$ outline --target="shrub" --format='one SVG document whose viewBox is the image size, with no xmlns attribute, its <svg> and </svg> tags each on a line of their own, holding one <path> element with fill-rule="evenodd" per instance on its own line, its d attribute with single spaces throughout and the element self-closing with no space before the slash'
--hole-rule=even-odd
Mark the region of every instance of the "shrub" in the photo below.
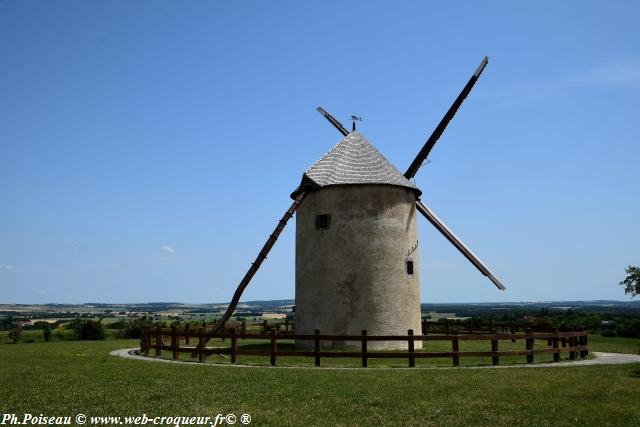
<svg viewBox="0 0 640 427">
<path fill-rule="evenodd" d="M 51 334 L 52 333 L 50 325 L 47 323 L 46 322 L 43 326 L 43 338 L 45 342 L 48 342 L 50 340 Z"/>
<path fill-rule="evenodd" d="M 58 325 L 54 331 L 53 332 L 54 336 L 59 340 L 63 340 L 67 338 L 65 330 L 65 327 L 62 325 Z"/>
<path fill-rule="evenodd" d="M 88 319 L 76 318 L 68 325 L 73 329 L 75 338 L 82 340 L 104 340 L 106 337 L 106 332 L 102 324 L 101 320 L 94 320 Z"/>
<path fill-rule="evenodd" d="M 16 322 L 14 323 L 13 323 L 10 330 L 9 331 L 8 336 L 11 342 L 11 343 L 15 344 L 19 341 L 23 331 L 23 327 L 21 323 L 20 322 Z"/>
<path fill-rule="evenodd" d="M 141 338 L 141 332 L 143 328 L 147 323 L 146 316 L 141 318 L 137 318 L 129 321 L 126 327 L 122 332 L 122 338 Z"/>
<path fill-rule="evenodd" d="M 126 329 L 128 325 L 128 322 L 124 320 L 118 320 L 118 321 L 106 324 L 105 327 L 105 328 L 110 329 Z"/>
</svg>

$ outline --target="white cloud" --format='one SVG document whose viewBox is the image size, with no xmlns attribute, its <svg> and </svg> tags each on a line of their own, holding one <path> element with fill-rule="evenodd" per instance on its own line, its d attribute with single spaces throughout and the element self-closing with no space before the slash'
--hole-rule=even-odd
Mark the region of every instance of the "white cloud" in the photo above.
<svg viewBox="0 0 640 427">
<path fill-rule="evenodd" d="M 510 87 L 506 86 L 493 92 L 489 96 L 491 100 L 502 108 L 510 107 L 514 105 L 520 105 L 531 100 L 550 98 L 565 90 L 573 88 L 587 89 L 595 87 L 618 89 L 640 89 L 640 56 L 630 56 L 632 57 L 621 58 L 597 65 L 569 74 L 559 75 L 556 79 L 545 81 L 533 81 L 525 85 Z"/>
<path fill-rule="evenodd" d="M 170 253 L 174 253 L 176 252 L 174 248 L 173 247 L 168 245 L 164 245 L 163 247 L 162 245 L 162 250 L 163 250 Z"/>
<path fill-rule="evenodd" d="M 620 88 L 640 88 L 640 57 L 630 57 L 592 67 L 571 77 L 571 82 L 576 85 L 595 86 L 604 86 Z"/>
<path fill-rule="evenodd" d="M 12 265 L 0 265 L 0 269 L 10 270 L 14 268 Z"/>
</svg>

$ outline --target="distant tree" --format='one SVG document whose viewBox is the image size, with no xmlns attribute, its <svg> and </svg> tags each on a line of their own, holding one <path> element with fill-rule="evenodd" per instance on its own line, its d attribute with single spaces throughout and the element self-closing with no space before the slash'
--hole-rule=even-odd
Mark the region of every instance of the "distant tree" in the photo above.
<svg viewBox="0 0 640 427">
<path fill-rule="evenodd" d="M 147 325 L 149 321 L 146 316 L 142 316 L 144 317 L 129 320 L 129 321 L 122 330 L 121 328 L 120 335 L 121 338 L 140 338 L 143 327 Z"/>
<path fill-rule="evenodd" d="M 50 340 L 51 334 L 52 333 L 51 328 L 48 322 L 45 322 L 43 326 L 43 338 L 45 342 L 48 342 Z"/>
<path fill-rule="evenodd" d="M 10 330 L 9 331 L 8 336 L 11 341 L 11 343 L 16 344 L 19 340 L 22 334 L 23 328 L 22 323 L 18 322 L 14 322 Z"/>
<path fill-rule="evenodd" d="M 95 320 L 79 318 L 75 318 L 72 322 L 69 323 L 69 327 L 73 329 L 75 338 L 82 340 L 102 340 L 106 338 L 106 332 L 102 324 L 101 319 Z"/>
<path fill-rule="evenodd" d="M 10 330 L 12 326 L 14 321 L 13 317 L 10 313 L 7 318 L 0 319 L 0 326 L 1 330 Z"/>
<path fill-rule="evenodd" d="M 640 294 L 640 267 L 632 266 L 631 265 L 624 271 L 627 273 L 627 277 L 622 281 L 619 284 L 625 287 L 625 294 L 630 294 L 632 298 Z"/>
</svg>

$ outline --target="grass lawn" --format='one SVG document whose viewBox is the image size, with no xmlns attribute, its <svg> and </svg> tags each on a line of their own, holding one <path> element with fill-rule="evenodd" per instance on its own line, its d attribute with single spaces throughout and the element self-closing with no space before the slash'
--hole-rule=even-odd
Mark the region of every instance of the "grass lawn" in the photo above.
<svg viewBox="0 0 640 427">
<path fill-rule="evenodd" d="M 602 337 L 599 335 L 589 335 L 588 340 L 589 349 L 593 351 L 610 352 L 619 353 L 640 354 L 640 338 L 608 337 Z"/>
<path fill-rule="evenodd" d="M 109 356 L 109 350 L 137 346 L 137 340 L 108 340 L 97 342 L 66 341 L 10 345 L 0 344 L 0 413 L 60 415 L 98 415 L 203 416 L 221 413 L 251 414 L 255 426 L 358 425 L 366 426 L 441 425 L 461 426 L 534 425 L 640 426 L 640 410 L 636 399 L 640 390 L 640 365 L 589 366 L 562 368 L 516 369 L 447 369 L 441 370 L 375 369 L 334 370 L 312 369 L 234 368 L 221 366 L 175 365 L 128 360 Z M 626 344 L 612 339 L 612 345 L 631 348 L 639 341 Z M 606 341 L 590 341 L 601 350 L 608 350 Z"/>
</svg>

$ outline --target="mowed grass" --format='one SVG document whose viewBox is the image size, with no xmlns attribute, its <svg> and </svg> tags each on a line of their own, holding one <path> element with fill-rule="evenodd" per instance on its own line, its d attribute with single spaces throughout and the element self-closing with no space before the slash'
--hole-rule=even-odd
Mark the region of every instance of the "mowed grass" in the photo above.
<svg viewBox="0 0 640 427">
<path fill-rule="evenodd" d="M 588 346 L 591 351 L 622 353 L 635 354 L 640 354 L 640 338 L 610 337 L 603 337 L 599 335 L 589 335 L 588 340 Z"/>
<path fill-rule="evenodd" d="M 98 342 L 67 341 L 10 345 L 0 345 L 0 413 L 63 415 L 99 415 L 200 416 L 220 413 L 251 414 L 255 426 L 311 426 L 315 425 L 364 426 L 384 425 L 395 426 L 443 425 L 458 426 L 535 425 L 640 426 L 640 409 L 636 400 L 640 389 L 640 364 L 630 365 L 524 369 L 387 369 L 241 368 L 206 365 L 175 365 L 124 359 L 107 355 L 111 350 L 137 346 L 137 340 L 109 340 Z"/>
</svg>

